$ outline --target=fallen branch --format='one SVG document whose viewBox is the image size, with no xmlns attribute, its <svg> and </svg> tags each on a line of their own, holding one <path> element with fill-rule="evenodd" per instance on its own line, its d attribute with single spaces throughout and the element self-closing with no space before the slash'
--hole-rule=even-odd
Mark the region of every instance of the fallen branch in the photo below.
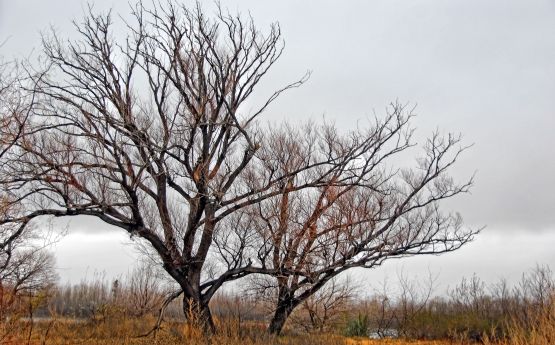
<svg viewBox="0 0 555 345">
<path fill-rule="evenodd" d="M 182 290 L 178 290 L 171 293 L 167 296 L 162 305 L 159 311 L 158 317 L 154 327 L 146 333 L 138 336 L 136 338 L 148 337 L 150 335 L 154 333 L 155 337 L 156 336 L 156 332 L 160 329 L 161 329 L 161 324 L 163 320 L 163 316 L 168 305 L 182 294 Z"/>
</svg>

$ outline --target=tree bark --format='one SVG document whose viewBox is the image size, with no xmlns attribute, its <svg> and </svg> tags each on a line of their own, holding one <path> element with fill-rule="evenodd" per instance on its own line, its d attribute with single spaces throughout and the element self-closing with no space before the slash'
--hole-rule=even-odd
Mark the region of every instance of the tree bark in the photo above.
<svg viewBox="0 0 555 345">
<path fill-rule="evenodd" d="M 215 333 L 216 329 L 210 309 L 208 304 L 196 298 L 193 298 L 188 296 L 184 296 L 183 301 L 183 311 L 187 322 L 194 324 L 196 326 L 201 327 L 206 334 L 210 334 Z"/>
<path fill-rule="evenodd" d="M 284 326 L 286 321 L 293 309 L 291 303 L 286 304 L 288 305 L 282 304 L 278 304 L 271 321 L 268 327 L 267 331 L 269 334 L 278 335 L 280 334 Z"/>
</svg>

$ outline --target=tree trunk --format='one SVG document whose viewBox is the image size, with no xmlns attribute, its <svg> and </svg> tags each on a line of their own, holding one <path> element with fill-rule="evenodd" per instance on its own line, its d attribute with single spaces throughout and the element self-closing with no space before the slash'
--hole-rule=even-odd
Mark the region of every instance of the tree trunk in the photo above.
<svg viewBox="0 0 555 345">
<path fill-rule="evenodd" d="M 281 332 L 287 319 L 291 312 L 293 308 L 289 305 L 285 305 L 279 304 L 276 309 L 276 310 L 268 327 L 267 332 L 270 334 L 279 335 Z"/>
<path fill-rule="evenodd" d="M 213 333 L 217 330 L 216 329 L 208 303 L 204 303 L 197 299 L 186 296 L 184 296 L 183 301 L 183 311 L 187 322 L 191 323 L 196 326 L 201 327 L 206 334 Z"/>
</svg>

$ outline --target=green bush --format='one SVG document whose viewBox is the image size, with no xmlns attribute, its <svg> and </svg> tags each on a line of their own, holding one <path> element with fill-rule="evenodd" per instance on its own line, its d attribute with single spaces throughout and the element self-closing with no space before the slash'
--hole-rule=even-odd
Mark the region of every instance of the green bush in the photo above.
<svg viewBox="0 0 555 345">
<path fill-rule="evenodd" d="M 350 337 L 363 337 L 368 335 L 369 320 L 368 315 L 359 313 L 357 318 L 349 319 L 347 322 L 344 334 Z"/>
</svg>

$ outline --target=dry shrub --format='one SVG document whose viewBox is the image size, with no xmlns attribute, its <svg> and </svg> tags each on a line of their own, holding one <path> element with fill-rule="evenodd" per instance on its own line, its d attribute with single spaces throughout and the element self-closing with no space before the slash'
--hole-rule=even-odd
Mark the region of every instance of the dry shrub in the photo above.
<svg viewBox="0 0 555 345">
<path fill-rule="evenodd" d="M 549 303 L 539 308 L 535 308 L 528 311 L 528 319 L 524 320 L 516 317 L 510 320 L 507 324 L 507 335 L 505 340 L 497 343 L 499 345 L 546 345 L 555 343 L 555 295 L 551 295 Z M 486 345 L 493 344 L 497 344 L 490 337 L 486 337 L 484 342 Z"/>
<path fill-rule="evenodd" d="M 289 324 L 296 329 L 304 332 L 313 333 L 328 333 L 338 328 L 345 314 L 358 292 L 358 286 L 348 277 L 344 280 L 340 280 L 336 278 L 332 279 L 317 292 L 305 300 L 290 317 Z"/>
<path fill-rule="evenodd" d="M 102 322 L 85 322 L 68 319 L 57 319 L 53 322 L 40 321 L 36 322 L 29 344 L 42 344 L 59 345 L 64 344 L 97 345 L 118 345 L 122 344 L 135 345 L 159 344 L 168 345 L 178 344 L 199 345 L 208 344 L 241 345 L 343 345 L 347 341 L 343 337 L 331 335 L 312 335 L 275 337 L 266 335 L 261 324 L 249 323 L 239 328 L 234 320 L 227 319 L 217 320 L 219 332 L 210 336 L 203 334 L 202 328 L 194 324 L 175 321 L 165 322 L 160 330 L 151 336 L 145 337 L 137 336 L 150 328 L 156 322 L 152 317 L 132 318 L 123 316 L 119 319 Z M 19 337 L 12 339 L 11 344 L 27 344 L 27 338 L 23 333 Z"/>
<path fill-rule="evenodd" d="M 0 344 L 11 344 L 17 338 L 30 338 L 33 333 L 35 312 L 45 305 L 49 297 L 50 292 L 46 289 L 38 291 L 27 291 L 23 292 L 9 289 L 0 289 Z"/>
</svg>

